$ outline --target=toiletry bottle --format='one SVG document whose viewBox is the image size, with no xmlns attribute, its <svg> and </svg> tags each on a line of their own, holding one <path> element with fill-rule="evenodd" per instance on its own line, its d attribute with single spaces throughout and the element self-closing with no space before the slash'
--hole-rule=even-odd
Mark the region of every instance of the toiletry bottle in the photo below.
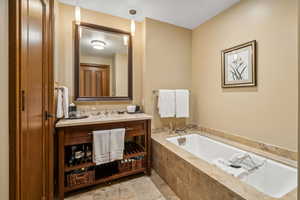
<svg viewBox="0 0 300 200">
<path fill-rule="evenodd" d="M 69 117 L 72 118 L 76 118 L 77 107 L 76 106 L 74 103 L 71 103 L 69 106 Z"/>
<path fill-rule="evenodd" d="M 77 147 L 76 146 L 72 146 L 71 149 L 71 155 L 69 161 L 69 165 L 70 167 L 74 165 L 75 165 L 75 152 Z"/>
</svg>

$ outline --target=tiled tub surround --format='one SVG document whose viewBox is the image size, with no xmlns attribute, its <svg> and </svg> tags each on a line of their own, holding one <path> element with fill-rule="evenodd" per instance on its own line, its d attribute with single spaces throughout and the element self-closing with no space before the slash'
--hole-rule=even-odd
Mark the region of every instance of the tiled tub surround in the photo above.
<svg viewBox="0 0 300 200">
<path fill-rule="evenodd" d="M 201 159 L 171 143 L 166 139 L 178 135 L 170 135 L 168 131 L 157 133 L 152 135 L 153 167 L 158 173 L 170 186 L 182 200 L 239 200 L 243 199 L 248 200 L 274 200 L 279 198 L 273 198 L 260 192 L 253 187 L 230 175 L 206 161 Z M 219 138 L 214 135 L 206 134 L 195 131 L 189 132 L 208 136 L 213 139 L 231 145 L 249 152 L 252 152 L 295 167 L 296 166 L 296 162 L 269 153 L 230 141 L 223 138 Z M 281 198 L 281 200 L 297 200 L 297 192 L 295 188 L 294 190 Z"/>
</svg>

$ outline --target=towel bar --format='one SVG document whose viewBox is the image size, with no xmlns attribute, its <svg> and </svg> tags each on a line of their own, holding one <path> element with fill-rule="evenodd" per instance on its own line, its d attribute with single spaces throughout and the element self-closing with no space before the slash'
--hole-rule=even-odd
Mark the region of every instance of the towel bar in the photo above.
<svg viewBox="0 0 300 200">
<path fill-rule="evenodd" d="M 153 92 L 152 90 L 153 94 L 157 95 L 159 91 L 160 90 L 153 90 Z M 188 89 L 189 93 L 190 95 L 191 93 L 190 89 L 189 91 Z M 174 90 L 176 90 L 175 88 Z"/>
<path fill-rule="evenodd" d="M 132 131 L 136 129 L 133 128 L 125 128 L 125 131 Z M 93 133 L 88 133 L 88 135 L 93 135 Z"/>
</svg>

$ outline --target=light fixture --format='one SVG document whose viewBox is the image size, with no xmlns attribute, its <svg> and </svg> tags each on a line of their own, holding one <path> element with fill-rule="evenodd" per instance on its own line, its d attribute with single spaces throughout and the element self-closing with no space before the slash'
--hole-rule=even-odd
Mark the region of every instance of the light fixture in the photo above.
<svg viewBox="0 0 300 200">
<path fill-rule="evenodd" d="M 131 35 L 134 36 L 135 35 L 136 27 L 134 17 L 136 15 L 137 11 L 133 9 L 131 9 L 130 11 L 129 9 L 129 14 L 132 15 L 131 24 Z"/>
<path fill-rule="evenodd" d="M 78 0 L 76 1 L 75 12 L 75 22 L 76 24 L 80 24 L 81 18 L 81 11 L 80 7 L 78 3 Z"/>
<path fill-rule="evenodd" d="M 101 50 L 103 50 L 105 48 L 106 44 L 104 41 L 97 40 L 93 40 L 92 39 L 91 44 L 94 49 Z"/>
<path fill-rule="evenodd" d="M 124 35 L 123 37 L 124 45 L 127 46 L 128 46 L 128 39 L 129 39 L 127 35 Z"/>
</svg>

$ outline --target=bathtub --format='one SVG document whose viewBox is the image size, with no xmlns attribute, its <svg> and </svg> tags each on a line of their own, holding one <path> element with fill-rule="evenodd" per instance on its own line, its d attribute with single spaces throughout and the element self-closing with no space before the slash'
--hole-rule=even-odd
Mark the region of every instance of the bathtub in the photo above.
<svg viewBox="0 0 300 200">
<path fill-rule="evenodd" d="M 274 198 L 280 198 L 293 190 L 297 187 L 297 169 L 282 164 L 252 153 L 244 151 L 240 149 L 234 147 L 211 139 L 207 137 L 196 134 L 190 134 L 185 136 L 187 141 L 183 144 L 179 145 L 178 140 L 179 136 L 175 137 L 167 138 L 168 141 L 187 151 L 203 160 L 204 160 L 211 164 L 217 159 L 221 158 L 226 160 L 230 159 L 234 155 L 241 153 L 246 153 L 252 157 L 256 161 L 263 161 L 264 165 L 250 173 L 250 174 L 239 179 L 242 181 L 268 196 Z"/>
</svg>

